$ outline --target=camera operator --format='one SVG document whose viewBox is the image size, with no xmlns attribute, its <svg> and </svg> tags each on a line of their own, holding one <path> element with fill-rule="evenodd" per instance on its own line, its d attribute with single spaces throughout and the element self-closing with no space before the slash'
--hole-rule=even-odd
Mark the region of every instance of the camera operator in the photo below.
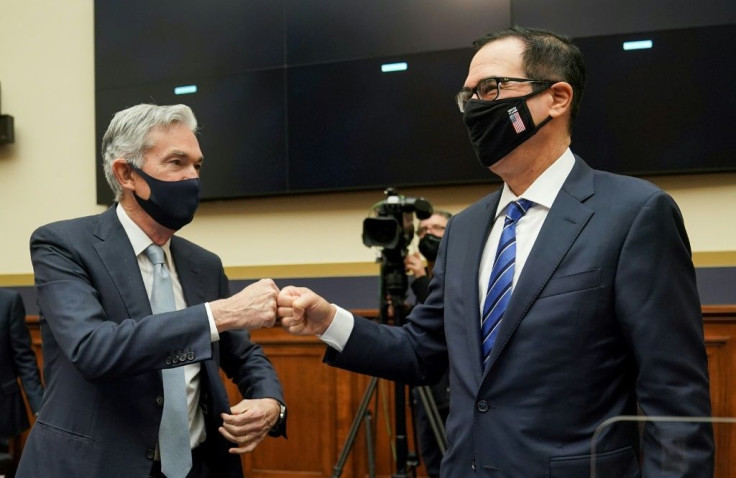
<svg viewBox="0 0 736 478">
<path fill-rule="evenodd" d="M 408 255 L 405 259 L 405 264 L 407 271 L 412 273 L 414 277 L 411 288 L 416 297 L 418 303 L 423 303 L 428 295 L 428 289 L 432 274 L 432 269 L 437 256 L 439 245 L 449 218 L 452 216 L 449 212 L 439 210 L 435 210 L 429 218 L 420 221 L 417 231 L 417 235 L 419 239 L 418 247 L 421 254 L 415 252 Z M 422 256 L 427 260 L 427 267 L 425 267 Z"/>
<path fill-rule="evenodd" d="M 434 210 L 432 216 L 419 222 L 417 233 L 421 255 L 417 252 L 407 255 L 405 262 L 406 270 L 412 272 L 414 278 L 410 286 L 416 298 L 417 303 L 423 303 L 427 297 L 430 282 L 441 239 L 443 235 L 448 221 L 452 215 L 448 211 Z M 432 428 L 428 413 L 420 397 L 417 389 L 413 389 L 414 405 L 414 416 L 419 452 L 428 474 L 430 478 L 439 478 L 440 465 L 443 453 L 438 444 Z M 428 387 L 437 409 L 442 419 L 442 427 L 445 423 L 449 412 L 449 373 L 445 372 L 438 383 Z M 428 261 L 425 267 L 422 255 Z"/>
</svg>

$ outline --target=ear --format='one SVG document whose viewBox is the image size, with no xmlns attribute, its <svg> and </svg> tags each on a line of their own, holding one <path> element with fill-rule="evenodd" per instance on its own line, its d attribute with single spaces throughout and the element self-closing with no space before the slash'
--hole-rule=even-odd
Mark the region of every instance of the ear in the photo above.
<svg viewBox="0 0 736 478">
<path fill-rule="evenodd" d="M 550 108 L 549 115 L 555 118 L 570 112 L 572 104 L 573 90 L 570 84 L 565 82 L 558 82 L 549 87 L 552 94 L 552 101 Z"/>
<path fill-rule="evenodd" d="M 116 158 L 112 163 L 112 171 L 123 190 L 135 191 L 135 180 L 132 174 L 132 169 L 126 159 L 122 158 Z"/>
</svg>

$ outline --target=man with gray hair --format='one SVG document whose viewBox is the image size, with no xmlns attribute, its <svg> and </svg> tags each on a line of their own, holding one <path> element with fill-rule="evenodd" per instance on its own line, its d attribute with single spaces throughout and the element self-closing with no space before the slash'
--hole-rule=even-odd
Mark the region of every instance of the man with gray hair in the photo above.
<svg viewBox="0 0 736 478">
<path fill-rule="evenodd" d="M 141 104 L 116 113 L 102 141 L 102 154 L 106 178 L 115 195 L 115 204 L 102 214 L 52 223 L 33 232 L 30 245 L 39 305 L 47 391 L 44 406 L 25 446 L 17 477 L 38 477 L 243 477 L 239 454 L 252 451 L 267 435 L 284 436 L 286 412 L 281 385 L 273 368 L 260 347 L 249 340 L 248 330 L 274 325 L 278 289 L 271 279 L 263 279 L 230 296 L 222 264 L 217 255 L 173 234 L 192 220 L 199 203 L 199 171 L 204 159 L 196 137 L 197 120 L 186 105 L 161 106 Z M 219 372 L 220 365 L 246 398 L 231 407 Z"/>
</svg>

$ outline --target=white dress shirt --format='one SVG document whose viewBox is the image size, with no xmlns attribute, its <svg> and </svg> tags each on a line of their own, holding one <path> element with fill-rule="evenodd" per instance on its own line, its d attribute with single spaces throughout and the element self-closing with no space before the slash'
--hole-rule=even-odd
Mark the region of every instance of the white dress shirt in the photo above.
<svg viewBox="0 0 736 478">
<path fill-rule="evenodd" d="M 203 442 L 206 438 L 204 419 L 203 413 L 199 407 L 200 387 L 200 379 L 199 375 L 201 368 L 200 362 L 183 366 L 186 383 L 190 440 L 190 446 L 194 448 Z M 127 214 L 119 204 L 116 208 L 117 215 L 126 233 L 136 255 L 143 280 L 149 299 L 153 282 L 153 264 L 145 253 L 146 248 L 153 243 L 143 231 Z M 177 311 L 187 307 L 182 288 L 171 256 L 169 239 L 162 247 L 164 251 L 166 264 L 170 272 L 174 293 L 175 304 Z M 220 339 L 208 303 L 205 304 L 210 324 L 210 335 L 213 342 Z"/>
<path fill-rule="evenodd" d="M 564 182 L 572 169 L 575 161 L 573 153 L 568 149 L 537 178 L 521 197 L 536 203 L 517 223 L 516 232 L 516 258 L 513 285 L 515 285 L 551 207 Z M 491 231 L 483 251 L 478 277 L 479 285 L 479 308 L 481 317 L 485 294 L 504 222 L 506 208 L 511 201 L 518 199 L 510 190 L 506 184 L 504 184 L 494 221 Z M 354 319 L 351 313 L 336 305 L 337 312 L 333 321 L 324 334 L 318 337 L 325 343 L 341 352 L 344 348 L 354 326 Z"/>
<path fill-rule="evenodd" d="M 545 170 L 529 187 L 520 197 L 516 197 L 505 182 L 494 218 L 494 222 L 483 252 L 479 269 L 479 308 L 481 316 L 488 284 L 504 224 L 507 206 L 513 201 L 523 198 L 535 203 L 517 223 L 516 228 L 516 255 L 512 285 L 513 290 L 523 269 L 527 259 L 551 207 L 565 180 L 574 166 L 574 156 L 568 147 L 563 155 Z"/>
</svg>

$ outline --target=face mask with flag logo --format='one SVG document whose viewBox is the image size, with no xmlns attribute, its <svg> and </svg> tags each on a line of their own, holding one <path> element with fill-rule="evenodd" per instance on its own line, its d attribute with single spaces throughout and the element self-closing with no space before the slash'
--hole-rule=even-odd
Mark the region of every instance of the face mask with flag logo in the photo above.
<svg viewBox="0 0 736 478">
<path fill-rule="evenodd" d="M 535 126 L 530 112 L 527 105 L 526 100 L 544 91 L 543 89 L 523 96 L 487 101 L 475 99 L 468 100 L 466 104 L 463 117 L 472 145 L 481 164 L 485 167 L 490 167 L 532 136 L 545 124 L 553 118 L 549 117 Z"/>
</svg>

